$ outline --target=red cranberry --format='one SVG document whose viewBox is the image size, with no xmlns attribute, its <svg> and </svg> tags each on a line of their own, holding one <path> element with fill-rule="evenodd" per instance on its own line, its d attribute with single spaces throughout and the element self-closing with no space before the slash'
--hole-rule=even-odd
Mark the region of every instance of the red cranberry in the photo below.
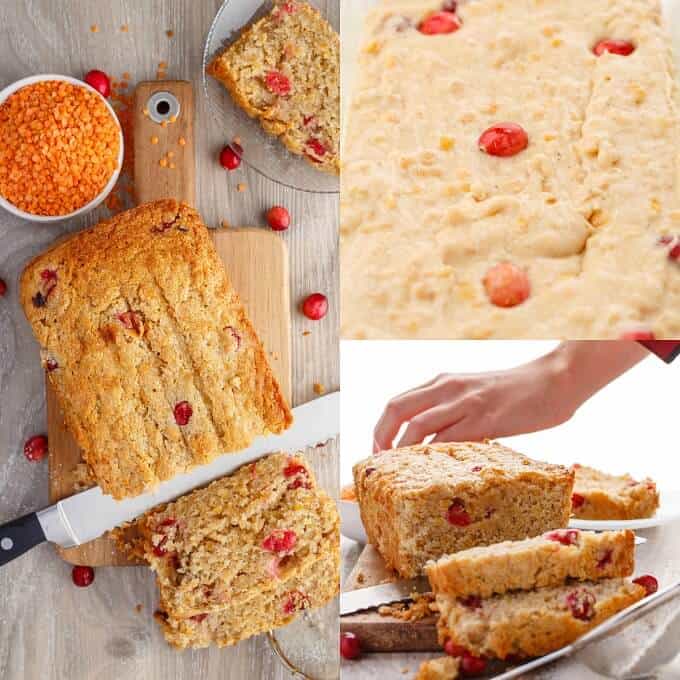
<svg viewBox="0 0 680 680">
<path fill-rule="evenodd" d="M 470 676 L 482 674 L 486 669 L 487 663 L 485 659 L 472 655 L 466 650 L 461 658 L 460 667 L 464 674 Z"/>
<path fill-rule="evenodd" d="M 189 422 L 193 414 L 193 410 L 188 401 L 183 401 L 176 404 L 174 408 L 174 417 L 177 425 L 182 426 L 186 426 Z"/>
<path fill-rule="evenodd" d="M 600 56 L 604 53 L 607 52 L 618 55 L 624 56 L 628 56 L 635 50 L 635 46 L 630 41 L 620 40 L 606 39 L 599 42 L 594 46 L 593 51 L 595 55 Z"/>
<path fill-rule="evenodd" d="M 7 288 L 7 286 L 4 280 L 0 278 L 0 297 L 4 296 L 6 292 Z"/>
<path fill-rule="evenodd" d="M 302 610 L 308 608 L 310 605 L 310 600 L 305 594 L 298 590 L 294 590 L 287 594 L 283 607 L 284 613 L 291 614 L 298 610 Z"/>
<path fill-rule="evenodd" d="M 445 642 L 444 646 L 444 650 L 447 655 L 455 657 L 462 657 L 466 652 L 466 648 L 453 642 L 452 638 L 448 638 Z"/>
<path fill-rule="evenodd" d="M 288 229 L 290 225 L 290 214 L 284 207 L 278 206 L 273 206 L 267 213 L 267 221 L 272 230 L 277 231 L 284 231 Z"/>
<path fill-rule="evenodd" d="M 590 621 L 595 615 L 595 607 L 596 599 L 594 594 L 585 588 L 581 588 L 573 591 L 567 595 L 566 604 L 574 618 L 584 621 Z"/>
<path fill-rule="evenodd" d="M 633 331 L 628 331 L 622 334 L 620 338 L 621 340 L 630 341 L 648 341 L 655 340 L 655 336 L 653 332 L 644 330 L 635 330 Z"/>
<path fill-rule="evenodd" d="M 676 262 L 680 260 L 680 242 L 677 242 L 668 252 L 668 258 L 671 260 Z"/>
<path fill-rule="evenodd" d="M 87 587 L 93 583 L 95 576 L 94 568 L 87 566 L 74 566 L 72 570 L 72 579 L 74 584 L 79 587 Z"/>
<path fill-rule="evenodd" d="M 291 84 L 289 78 L 282 73 L 277 71 L 269 71 L 265 77 L 265 84 L 268 90 L 276 95 L 283 96 L 290 94 L 291 90 Z"/>
<path fill-rule="evenodd" d="M 177 519 L 173 518 L 174 517 L 169 517 L 162 521 L 158 526 L 157 532 L 158 531 L 164 531 L 164 528 L 174 526 L 177 524 Z"/>
<path fill-rule="evenodd" d="M 311 320 L 319 320 L 325 317 L 328 311 L 328 301 L 325 295 L 319 293 L 315 293 L 310 295 L 304 300 L 302 308 L 304 315 Z"/>
<path fill-rule="evenodd" d="M 468 526 L 472 521 L 469 514 L 465 509 L 463 501 L 459 499 L 455 499 L 449 507 L 447 511 L 446 518 L 449 523 L 455 526 L 462 527 Z"/>
<path fill-rule="evenodd" d="M 345 632 L 341 634 L 340 645 L 340 651 L 343 658 L 350 660 L 357 659 L 361 654 L 361 645 L 357 636 L 350 632 Z"/>
<path fill-rule="evenodd" d="M 319 140 L 315 138 L 311 138 L 305 143 L 310 150 L 313 156 L 319 159 L 324 157 L 328 150 L 323 143 Z"/>
<path fill-rule="evenodd" d="M 481 597 L 474 595 L 470 595 L 466 597 L 459 600 L 462 605 L 469 609 L 475 610 L 482 608 L 482 601 Z"/>
<path fill-rule="evenodd" d="M 634 583 L 641 586 L 645 589 L 647 597 L 658 591 L 658 581 L 654 576 L 650 575 L 644 575 L 633 580 L 633 584 Z"/>
<path fill-rule="evenodd" d="M 604 551 L 604 552 L 597 562 L 597 568 L 603 569 L 607 566 L 612 563 L 613 549 L 608 549 Z"/>
<path fill-rule="evenodd" d="M 296 533 L 291 530 L 276 529 L 262 542 L 262 548 L 268 552 L 277 553 L 290 553 L 296 545 L 297 539 Z"/>
<path fill-rule="evenodd" d="M 461 26 L 460 19 L 454 14 L 449 11 L 440 11 L 432 14 L 425 19 L 419 24 L 418 29 L 421 33 L 428 35 L 449 34 L 458 30 Z"/>
<path fill-rule="evenodd" d="M 220 164 L 226 169 L 230 171 L 237 169 L 241 163 L 241 156 L 231 145 L 227 145 L 222 150 L 219 157 Z"/>
<path fill-rule="evenodd" d="M 103 97 L 108 98 L 111 93 L 111 87 L 109 78 L 105 72 L 98 70 L 91 70 L 86 74 L 84 79 L 86 83 L 100 93 Z"/>
<path fill-rule="evenodd" d="M 285 12 L 289 14 L 293 14 L 296 10 L 296 5 L 292 2 L 286 2 L 281 5 L 281 9 Z"/>
<path fill-rule="evenodd" d="M 133 330 L 138 333 L 141 333 L 142 327 L 142 322 L 141 315 L 133 311 L 127 311 L 117 315 L 117 317 L 124 327 L 130 330 Z"/>
<path fill-rule="evenodd" d="M 51 372 L 57 369 L 59 366 L 57 361 L 51 358 L 50 358 L 46 360 L 45 368 L 46 367 L 47 372 Z"/>
<path fill-rule="evenodd" d="M 483 468 L 484 467 L 480 465 L 476 465 L 471 468 L 471 472 L 475 473 L 480 472 Z"/>
<path fill-rule="evenodd" d="M 163 536 L 159 542 L 152 547 L 152 551 L 154 555 L 158 557 L 162 557 L 167 554 L 167 550 L 164 546 L 168 539 L 168 536 Z"/>
<path fill-rule="evenodd" d="M 510 122 L 505 122 L 494 125 L 483 132 L 478 141 L 478 145 L 481 151 L 493 156 L 504 157 L 514 156 L 524 150 L 528 145 L 528 136 L 526 132 L 520 125 Z"/>
<path fill-rule="evenodd" d="M 577 493 L 572 493 L 572 509 L 577 510 L 581 508 L 585 503 L 585 497 Z"/>
<path fill-rule="evenodd" d="M 579 541 L 579 530 L 570 530 L 566 529 L 564 530 L 558 530 L 547 533 L 544 536 L 545 539 L 560 543 L 567 546 L 573 545 L 577 545 Z"/>
<path fill-rule="evenodd" d="M 196 615 L 195 615 L 189 618 L 193 621 L 200 623 L 206 619 L 208 615 L 208 613 L 204 613 Z"/>
<path fill-rule="evenodd" d="M 44 459 L 48 452 L 48 438 L 44 435 L 36 435 L 29 438 L 24 445 L 24 455 L 29 461 L 36 462 Z"/>
<path fill-rule="evenodd" d="M 498 307 L 509 308 L 516 306 L 524 302 L 530 296 L 530 284 L 528 276 L 522 269 L 509 262 L 504 262 L 495 265 L 488 270 L 483 281 L 487 295 L 491 303 Z"/>
</svg>

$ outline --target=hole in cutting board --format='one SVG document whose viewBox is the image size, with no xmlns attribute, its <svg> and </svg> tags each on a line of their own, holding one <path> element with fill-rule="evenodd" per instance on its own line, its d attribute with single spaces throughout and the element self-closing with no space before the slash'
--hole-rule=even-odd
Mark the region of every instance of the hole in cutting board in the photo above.
<svg viewBox="0 0 680 680">
<path fill-rule="evenodd" d="M 145 107 L 150 119 L 159 125 L 165 121 L 176 121 L 180 113 L 180 102 L 171 92 L 163 91 L 152 93 L 147 101 Z"/>
</svg>

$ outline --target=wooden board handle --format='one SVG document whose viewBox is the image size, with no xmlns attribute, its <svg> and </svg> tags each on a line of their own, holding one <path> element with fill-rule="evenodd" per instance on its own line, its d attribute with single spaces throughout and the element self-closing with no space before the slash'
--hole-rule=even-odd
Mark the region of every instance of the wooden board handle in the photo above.
<svg viewBox="0 0 680 680">
<path fill-rule="evenodd" d="M 195 165 L 193 128 L 194 116 L 194 97 L 192 84 L 186 81 L 144 81 L 136 87 L 134 114 L 134 175 L 137 204 L 141 204 L 164 198 L 174 198 L 195 206 Z"/>
</svg>

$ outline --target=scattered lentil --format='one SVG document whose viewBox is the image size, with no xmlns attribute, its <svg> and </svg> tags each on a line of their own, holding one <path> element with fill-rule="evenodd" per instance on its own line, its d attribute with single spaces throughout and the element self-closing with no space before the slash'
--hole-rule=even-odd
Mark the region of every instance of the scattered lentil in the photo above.
<svg viewBox="0 0 680 680">
<path fill-rule="evenodd" d="M 174 31 L 172 30 L 167 30 L 166 33 L 167 37 L 170 38 L 174 37 Z"/>
<path fill-rule="evenodd" d="M 179 145 L 181 146 L 185 146 L 186 144 L 186 140 L 184 137 L 180 137 L 178 141 Z"/>
<path fill-rule="evenodd" d="M 129 28 L 127 24 L 125 24 L 120 27 L 121 32 L 128 32 Z"/>
<path fill-rule="evenodd" d="M 154 145 L 158 144 L 159 140 L 159 139 L 156 135 L 152 136 L 150 140 L 152 142 L 150 143 Z"/>
<path fill-rule="evenodd" d="M 99 32 L 99 28 L 97 24 L 93 24 L 90 28 L 91 32 L 95 33 Z"/>
<path fill-rule="evenodd" d="M 159 161 L 159 165 L 162 167 L 167 167 L 167 165 L 168 163 L 166 158 L 161 158 Z"/>
<path fill-rule="evenodd" d="M 318 383 L 314 383 L 313 388 L 314 392 L 319 396 L 320 396 L 324 395 L 326 391 L 325 386 L 321 383 L 316 382 Z"/>
<path fill-rule="evenodd" d="M 55 216 L 68 214 L 86 205 L 102 191 L 116 168 L 120 145 L 118 126 L 99 96 L 88 89 L 67 82 L 52 80 L 32 84 L 22 88 L 10 96 L 0 107 L 0 195 L 22 210 L 34 214 Z"/>
<path fill-rule="evenodd" d="M 243 192 L 246 190 L 247 186 L 245 183 L 238 183 L 236 187 L 238 192 Z"/>
</svg>

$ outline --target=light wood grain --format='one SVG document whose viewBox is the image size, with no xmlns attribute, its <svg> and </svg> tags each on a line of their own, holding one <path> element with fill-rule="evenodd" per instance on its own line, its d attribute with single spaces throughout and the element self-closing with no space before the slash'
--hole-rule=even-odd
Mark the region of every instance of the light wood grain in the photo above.
<svg viewBox="0 0 680 680">
<path fill-rule="evenodd" d="M 333 196 L 320 196 L 289 190 L 267 180 L 246 166 L 228 175 L 217 163 L 217 154 L 230 135 L 216 125 L 200 86 L 203 39 L 220 4 L 220 0 L 113 0 L 104 4 L 83 0 L 33 0 L 21 1 L 0 2 L 0 87 L 38 71 L 81 75 L 95 67 L 119 77 L 129 70 L 132 83 L 154 79 L 159 62 L 168 62 L 168 78 L 190 80 L 196 88 L 196 205 L 209 226 L 216 227 L 225 218 L 233 225 L 265 226 L 264 214 L 271 205 L 285 205 L 291 213 L 293 224 L 288 232 L 276 235 L 289 247 L 293 369 L 292 405 L 314 399 L 313 383 L 320 382 L 329 390 L 338 388 L 337 198 Z M 46 544 L 0 570 L 0 677 L 9 680 L 182 680 L 195 677 L 203 680 L 288 679 L 292 676 L 278 662 L 261 636 L 230 649 L 179 653 L 166 646 L 151 616 L 158 600 L 152 574 L 144 567 L 97 569 L 95 584 L 86 590 L 72 587 L 69 565 L 59 558 L 52 547 Z M 26 437 L 46 430 L 46 401 L 37 345 L 19 307 L 17 293 L 18 277 L 26 261 L 46 248 L 59 235 L 73 232 L 100 220 L 108 213 L 104 207 L 87 217 L 50 226 L 33 225 L 4 214 L 0 223 L 0 276 L 8 283 L 8 293 L 0 301 L 0 522 L 48 504 L 47 465 L 27 463 L 21 450 Z M 336 495 L 338 482 L 336 445 L 309 453 L 322 485 Z M 322 322 L 311 322 L 298 313 L 298 304 L 308 294 L 319 290 L 329 295 L 330 314 Z M 331 605 L 324 613 L 324 624 L 337 653 L 337 608 Z M 318 677 L 333 677 L 337 654 L 319 667 Z M 301 643 L 310 636 L 304 622 L 291 631 Z M 242 193 L 235 189 L 239 182 L 248 187 Z M 89 30 L 94 23 L 100 28 L 96 34 Z M 168 29 L 175 31 L 173 39 L 165 36 Z M 119 31 L 127 23 L 128 33 Z"/>
</svg>

